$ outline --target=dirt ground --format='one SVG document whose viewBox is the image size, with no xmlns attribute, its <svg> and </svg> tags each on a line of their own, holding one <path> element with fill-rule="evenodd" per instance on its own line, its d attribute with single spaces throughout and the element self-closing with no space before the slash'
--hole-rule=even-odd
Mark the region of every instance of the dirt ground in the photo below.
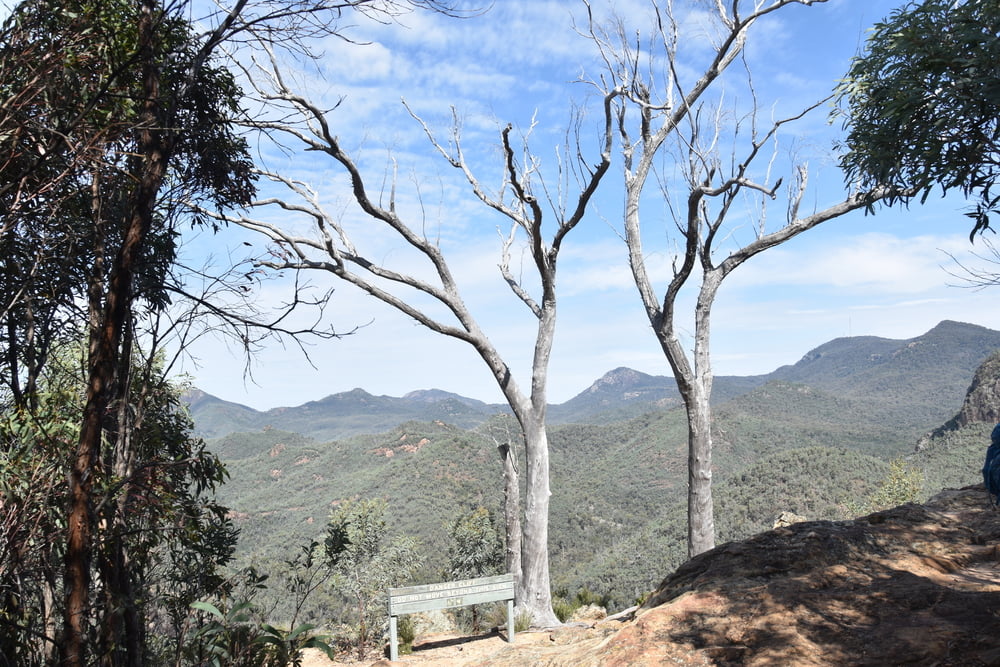
<svg viewBox="0 0 1000 667">
<path fill-rule="evenodd" d="M 924 505 L 907 505 L 852 521 L 798 523 L 763 533 L 745 541 L 724 544 L 687 562 L 665 580 L 643 608 L 621 620 L 603 620 L 592 624 L 516 634 L 513 646 L 498 635 L 471 637 L 437 635 L 418 638 L 413 654 L 400 656 L 399 661 L 331 662 L 321 655 L 308 655 L 306 667 L 418 665 L 430 667 L 520 666 L 586 667 L 652 665 L 788 667 L 830 666 L 879 667 L 894 665 L 974 667 L 1000 665 L 1000 511 L 991 509 L 982 486 L 943 492 Z"/>
<path fill-rule="evenodd" d="M 318 650 L 307 650 L 304 655 L 303 667 L 351 667 L 419 665 L 429 667 L 462 667 L 470 665 L 488 665 L 511 660 L 530 660 L 529 656 L 550 652 L 557 654 L 560 650 L 552 634 L 568 637 L 571 633 L 577 641 L 591 630 L 578 628 L 555 631 L 533 631 L 517 633 L 513 644 L 508 643 L 504 635 L 495 632 L 487 635 L 461 636 L 450 634 L 433 635 L 420 638 L 415 642 L 413 653 L 399 656 L 397 661 L 391 662 L 387 659 L 372 658 L 363 662 L 343 655 L 336 661 L 331 661 Z M 530 665 L 531 661 L 519 664 Z"/>
</svg>

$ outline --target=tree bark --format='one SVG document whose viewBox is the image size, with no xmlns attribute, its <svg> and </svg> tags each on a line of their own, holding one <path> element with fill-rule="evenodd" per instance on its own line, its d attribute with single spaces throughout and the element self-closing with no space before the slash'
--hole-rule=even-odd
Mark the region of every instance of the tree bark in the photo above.
<svg viewBox="0 0 1000 667">
<path fill-rule="evenodd" d="M 699 387 L 695 392 L 687 406 L 689 434 L 688 451 L 688 556 L 690 558 L 715 547 L 714 513 L 712 491 L 712 454 L 713 444 L 711 430 L 711 413 L 709 404 L 710 396 Z"/>
<path fill-rule="evenodd" d="M 505 564 L 506 572 L 513 573 L 519 578 L 522 570 L 521 556 L 522 550 L 521 542 L 522 530 L 520 516 L 520 492 L 518 472 L 513 445 L 509 442 L 499 444 L 498 449 L 503 463 L 504 475 L 504 508 L 505 530 Z"/>
<path fill-rule="evenodd" d="M 92 346 L 85 405 L 79 440 L 70 471 L 70 505 L 67 524 L 67 546 L 64 560 L 66 600 L 64 619 L 63 664 L 67 667 L 83 667 L 88 664 L 87 627 L 89 605 L 93 523 L 93 480 L 99 469 L 104 416 L 108 410 L 124 328 L 131 311 L 133 277 L 152 221 L 155 202 L 165 175 L 170 150 L 159 112 L 159 72 L 155 57 L 155 0 L 143 0 L 139 21 L 139 50 L 143 79 L 143 96 L 138 133 L 136 165 L 139 180 L 133 193 L 123 241 L 114 261 L 98 333 Z"/>
<path fill-rule="evenodd" d="M 526 454 L 526 491 L 524 524 L 522 548 L 522 572 L 518 584 L 518 606 L 531 616 L 533 627 L 553 627 L 561 624 L 552 609 L 548 548 L 548 524 L 550 495 L 549 478 L 549 457 L 547 437 L 543 420 L 532 420 L 524 425 Z"/>
</svg>

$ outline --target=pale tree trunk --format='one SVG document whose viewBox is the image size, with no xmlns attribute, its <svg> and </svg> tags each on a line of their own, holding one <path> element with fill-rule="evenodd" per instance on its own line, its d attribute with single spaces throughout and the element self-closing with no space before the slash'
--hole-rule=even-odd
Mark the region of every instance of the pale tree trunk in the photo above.
<svg viewBox="0 0 1000 667">
<path fill-rule="evenodd" d="M 515 574 L 519 577 L 522 570 L 521 554 L 522 550 L 521 543 L 522 530 L 520 516 L 520 496 L 519 479 L 513 443 L 509 442 L 499 444 L 498 449 L 503 463 L 504 491 L 505 556 L 505 564 L 506 572 Z"/>
<path fill-rule="evenodd" d="M 708 327 L 710 310 L 705 310 L 695 334 L 696 364 L 692 369 L 681 342 L 675 334 L 672 326 L 665 326 L 657 332 L 664 353 L 670 364 L 685 407 L 688 429 L 688 555 L 692 557 L 710 549 L 715 546 L 714 525 L 714 511 L 712 495 L 712 453 L 713 445 L 711 429 L 712 414 L 710 404 L 712 385 L 712 376 L 708 361 L 709 334 Z"/>
<path fill-rule="evenodd" d="M 555 324 L 555 303 L 547 302 L 547 307 L 540 312 L 532 374 L 532 390 L 530 398 L 526 397 L 513 379 L 508 368 L 484 336 L 476 347 L 484 361 L 491 369 L 521 428 L 525 447 L 525 492 L 521 542 L 520 569 L 512 569 L 516 582 L 516 613 L 529 615 L 533 627 L 553 627 L 561 624 L 552 609 L 548 551 L 548 531 L 550 498 L 548 441 L 545 427 L 546 401 L 546 378 Z M 518 483 L 515 477 L 507 480 L 507 484 Z"/>
<path fill-rule="evenodd" d="M 555 254 L 541 253 L 536 245 L 535 262 L 542 285 L 542 298 L 540 304 L 533 308 L 538 320 L 532 366 L 530 399 L 526 400 L 512 392 L 507 395 L 524 434 L 526 491 L 522 548 L 522 570 L 518 585 L 520 594 L 516 602 L 517 606 L 531 617 L 533 627 L 551 627 L 561 625 L 552 608 L 548 547 L 549 508 L 551 496 L 549 454 L 546 426 L 547 400 L 547 377 L 555 331 L 557 308 L 555 293 Z"/>
<path fill-rule="evenodd" d="M 533 627 L 551 627 L 561 624 L 552 609 L 548 549 L 549 503 L 550 499 L 548 442 L 544 424 L 535 421 L 525 426 L 525 457 L 526 487 L 525 512 L 522 551 L 522 572 L 518 582 L 518 608 L 531 616 Z"/>
<path fill-rule="evenodd" d="M 658 38 L 649 41 L 632 35 L 621 21 L 609 31 L 592 21 L 589 33 L 610 68 L 598 86 L 605 91 L 615 84 L 624 92 L 617 116 L 625 179 L 624 228 L 630 266 L 646 315 L 671 367 L 686 410 L 688 427 L 688 547 L 690 557 L 714 547 L 714 516 L 712 498 L 712 375 L 709 350 L 711 309 L 722 280 L 744 261 L 829 219 L 872 203 L 885 194 L 877 192 L 851 194 L 842 202 L 801 219 L 797 213 L 805 188 L 805 169 L 800 167 L 798 187 L 789 189 L 787 225 L 765 234 L 766 203 L 777 198 L 781 180 L 771 183 L 770 168 L 759 169 L 757 181 L 749 168 L 766 144 L 771 143 L 780 127 L 819 106 L 815 105 L 796 116 L 773 122 L 767 131 L 752 130 L 744 147 L 735 140 L 730 158 L 721 156 L 718 142 L 724 126 L 721 113 L 702 100 L 708 89 L 720 86 L 719 77 L 743 52 L 750 27 L 767 15 L 793 4 L 807 5 L 824 0 L 766 0 L 741 13 L 740 3 L 714 3 L 713 13 L 719 30 L 714 52 L 709 52 L 704 70 L 691 68 L 698 56 L 678 53 L 690 43 L 682 37 L 682 25 L 669 6 L 657 13 Z M 667 240 L 674 258 L 670 277 L 658 292 L 647 269 L 642 237 L 641 206 L 648 177 L 657 167 L 661 174 L 679 174 L 680 184 L 661 183 L 661 192 L 670 212 L 659 233 L 676 231 L 676 238 Z M 751 241 L 741 246 L 735 243 L 726 224 L 729 213 L 745 216 L 745 198 L 759 197 L 757 224 Z M 693 289 L 697 296 L 693 317 L 680 323 L 677 308 L 680 295 Z M 694 332 L 694 349 L 692 358 L 678 336 L 678 327 Z M 667 75 L 658 81 L 646 76 L 645 71 L 664 71 Z M 748 93 L 756 109 L 755 91 L 748 75 Z M 718 247 L 723 241 L 731 244 L 727 253 Z M 678 191 L 686 193 L 686 201 L 674 198 Z"/>
<path fill-rule="evenodd" d="M 689 434 L 688 485 L 688 555 L 691 557 L 715 547 L 714 512 L 712 493 L 712 455 L 711 414 L 709 406 L 710 396 L 699 389 L 687 409 Z"/>
<path fill-rule="evenodd" d="M 716 297 L 723 273 L 719 270 L 705 268 L 695 311 L 694 372 L 687 384 L 689 388 L 686 404 L 689 432 L 688 491 L 688 538 L 689 558 L 715 547 L 714 507 L 712 495 L 713 451 L 711 398 L 713 381 L 710 350 L 711 309 Z"/>
</svg>

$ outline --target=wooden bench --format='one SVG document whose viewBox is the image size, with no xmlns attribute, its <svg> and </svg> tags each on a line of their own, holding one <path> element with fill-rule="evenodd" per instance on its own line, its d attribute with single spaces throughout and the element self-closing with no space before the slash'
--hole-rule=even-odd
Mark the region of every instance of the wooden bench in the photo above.
<svg viewBox="0 0 1000 667">
<path fill-rule="evenodd" d="M 390 660 L 395 661 L 398 657 L 397 634 L 397 620 L 399 615 L 466 606 L 498 601 L 507 601 L 507 642 L 514 642 L 514 579 L 512 573 L 496 576 L 458 581 L 388 589 L 388 599 Z"/>
</svg>

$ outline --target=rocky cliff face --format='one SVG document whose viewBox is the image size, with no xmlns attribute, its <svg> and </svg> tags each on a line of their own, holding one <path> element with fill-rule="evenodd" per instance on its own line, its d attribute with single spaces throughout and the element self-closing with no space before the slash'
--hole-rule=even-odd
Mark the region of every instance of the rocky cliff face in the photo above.
<svg viewBox="0 0 1000 667">
<path fill-rule="evenodd" d="M 955 419 L 955 425 L 959 428 L 973 422 L 981 422 L 994 423 L 1000 422 L 1000 354 L 995 354 L 990 357 L 977 369 L 961 410 Z"/>
</svg>

